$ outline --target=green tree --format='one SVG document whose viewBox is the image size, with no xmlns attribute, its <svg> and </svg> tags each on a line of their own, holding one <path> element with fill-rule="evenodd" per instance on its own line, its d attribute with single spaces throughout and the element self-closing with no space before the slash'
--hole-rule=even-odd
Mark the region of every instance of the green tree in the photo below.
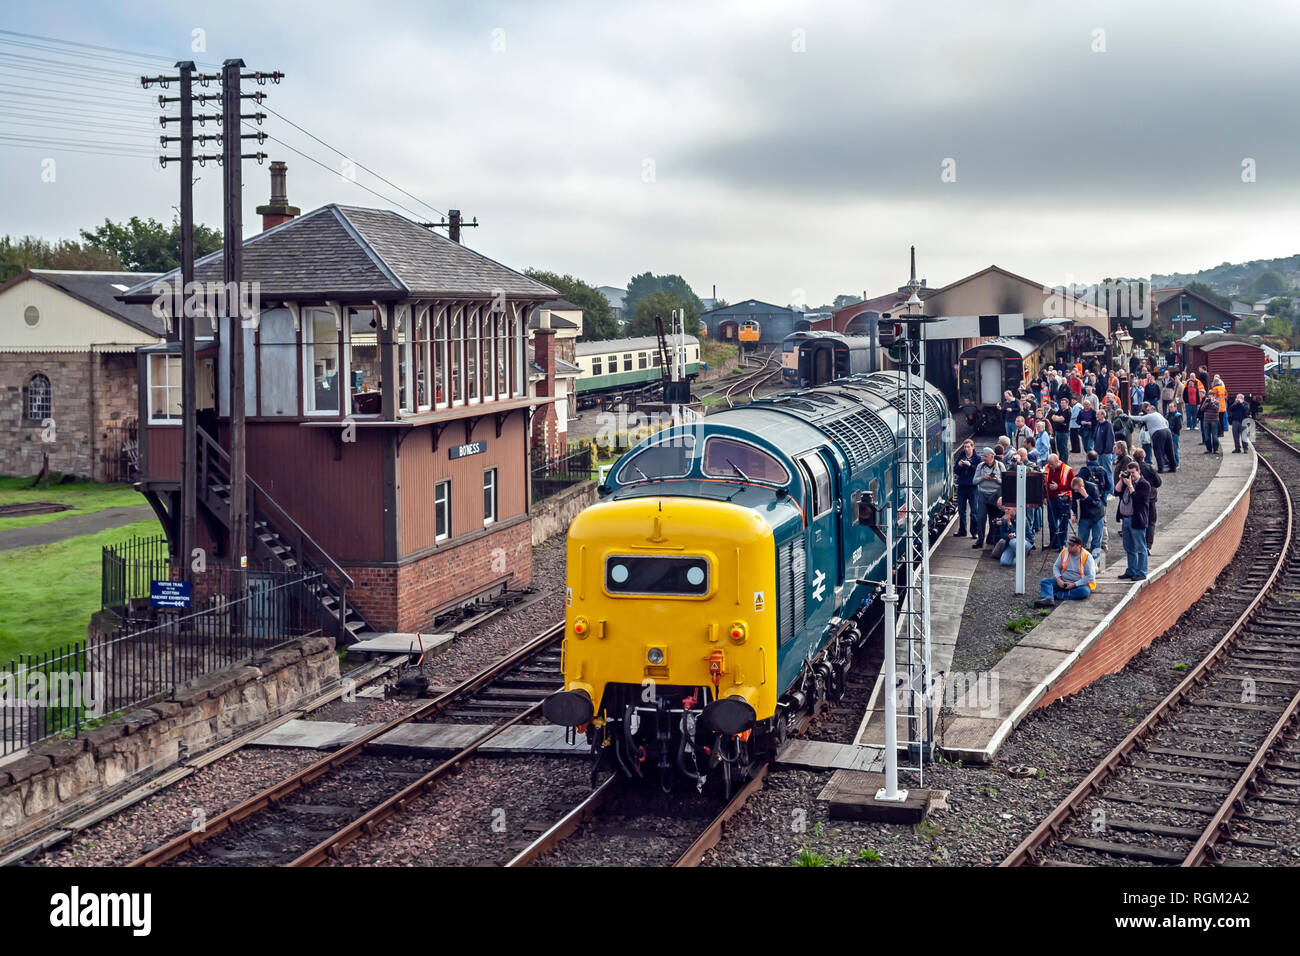
<svg viewBox="0 0 1300 956">
<path fill-rule="evenodd" d="M 661 317 L 666 333 L 671 327 L 671 312 L 676 309 L 686 309 L 687 314 L 686 327 L 689 334 L 698 334 L 698 311 L 693 312 L 689 303 L 685 302 L 678 296 L 668 290 L 658 290 L 642 297 L 638 302 L 627 327 L 627 335 L 631 337 L 655 334 L 654 317 L 657 313 Z"/>
<path fill-rule="evenodd" d="M 1259 274 L 1251 284 L 1251 288 L 1254 293 L 1265 296 L 1274 295 L 1283 291 L 1286 287 L 1286 281 L 1283 275 L 1275 269 L 1269 269 Z"/>
<path fill-rule="evenodd" d="M 526 275 L 559 291 L 564 298 L 583 309 L 583 332 L 579 339 L 586 342 L 620 337 L 621 331 L 608 299 L 595 287 L 568 274 L 562 275 L 550 271 L 531 268 L 525 270 Z"/>
<path fill-rule="evenodd" d="M 133 215 L 126 223 L 115 223 L 107 219 L 95 231 L 81 230 L 81 236 L 90 246 L 113 255 L 128 271 L 147 272 L 165 272 L 179 267 L 180 223 L 178 218 L 174 218 L 170 228 L 152 218 L 145 220 Z M 194 228 L 195 259 L 222 249 L 222 233 L 203 224 L 196 224 Z"/>
<path fill-rule="evenodd" d="M 1235 326 L 1235 333 L 1245 335 L 1258 335 L 1263 333 L 1264 329 L 1264 323 L 1257 317 L 1252 316 L 1239 320 Z"/>
<path fill-rule="evenodd" d="M 835 297 L 832 304 L 832 308 L 836 310 L 864 301 L 860 296 L 841 294 Z"/>
<path fill-rule="evenodd" d="M 1227 297 L 1220 294 L 1206 284 L 1199 282 L 1191 282 L 1186 285 L 1187 290 L 1196 294 L 1225 310 L 1230 310 L 1231 306 L 1231 300 Z"/>
<path fill-rule="evenodd" d="M 689 315 L 697 319 L 703 311 L 703 303 L 685 280 L 680 275 L 657 275 L 647 272 L 633 277 L 628 284 L 623 306 L 623 313 L 625 317 L 633 315 L 640 300 L 645 296 L 658 291 L 666 291 L 676 296 L 687 310 Z"/>
<path fill-rule="evenodd" d="M 1292 327 L 1291 323 L 1288 319 L 1278 316 L 1270 316 L 1265 323 L 1265 333 L 1270 336 L 1275 336 L 1289 338 L 1292 333 Z"/>
<path fill-rule="evenodd" d="M 0 282 L 6 281 L 28 269 L 49 269 L 103 271 L 122 271 L 122 265 L 115 256 L 86 244 L 71 240 L 58 240 L 53 243 L 37 237 L 29 236 L 13 239 L 7 235 L 0 238 Z"/>
</svg>

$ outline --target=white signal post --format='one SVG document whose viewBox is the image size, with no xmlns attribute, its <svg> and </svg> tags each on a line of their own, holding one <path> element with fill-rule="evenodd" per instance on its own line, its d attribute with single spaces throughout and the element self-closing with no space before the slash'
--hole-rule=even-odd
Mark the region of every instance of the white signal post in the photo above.
<svg viewBox="0 0 1300 956">
<path fill-rule="evenodd" d="M 897 701 L 897 680 L 895 655 L 897 594 L 894 577 L 894 540 L 892 515 L 886 515 L 886 584 L 882 599 L 884 603 L 885 712 L 885 787 L 877 791 L 875 797 L 876 801 L 900 802 L 907 801 L 908 790 L 898 790 Z"/>
</svg>

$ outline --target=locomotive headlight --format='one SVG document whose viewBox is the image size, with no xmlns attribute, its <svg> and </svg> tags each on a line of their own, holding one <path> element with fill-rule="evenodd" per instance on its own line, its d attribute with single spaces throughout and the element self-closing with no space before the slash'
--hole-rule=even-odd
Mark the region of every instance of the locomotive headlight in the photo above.
<svg viewBox="0 0 1300 956">
<path fill-rule="evenodd" d="M 742 622 L 734 622 L 729 631 L 729 635 L 733 642 L 739 644 L 745 641 L 747 633 L 746 625 Z"/>
<path fill-rule="evenodd" d="M 580 616 L 575 619 L 573 625 L 573 632 L 576 637 L 581 638 L 587 637 L 590 631 L 589 625 L 586 618 Z"/>
<path fill-rule="evenodd" d="M 659 647 L 650 647 L 647 652 L 647 660 L 650 665 L 655 666 L 662 665 L 665 659 L 665 655 L 663 649 Z"/>
</svg>

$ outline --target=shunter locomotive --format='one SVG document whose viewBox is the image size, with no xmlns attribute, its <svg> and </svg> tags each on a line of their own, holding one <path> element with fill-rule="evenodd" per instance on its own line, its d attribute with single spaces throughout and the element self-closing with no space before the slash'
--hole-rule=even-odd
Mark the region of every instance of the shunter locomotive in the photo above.
<svg viewBox="0 0 1300 956">
<path fill-rule="evenodd" d="M 903 397 L 899 372 L 876 372 L 766 399 L 658 433 L 623 455 L 600 490 L 603 499 L 581 513 L 570 525 L 562 690 L 547 698 L 542 711 L 550 721 L 585 733 L 600 766 L 615 766 L 628 776 L 655 778 L 666 791 L 683 780 L 702 788 L 709 777 L 726 790 L 749 774 L 754 759 L 775 753 L 801 714 L 841 695 L 854 650 L 864 642 L 865 615 L 874 608 L 886 575 L 884 521 L 902 530 Z M 927 386 L 925 399 L 929 526 L 935 529 L 949 507 L 952 452 L 947 404 L 939 390 Z"/>
</svg>

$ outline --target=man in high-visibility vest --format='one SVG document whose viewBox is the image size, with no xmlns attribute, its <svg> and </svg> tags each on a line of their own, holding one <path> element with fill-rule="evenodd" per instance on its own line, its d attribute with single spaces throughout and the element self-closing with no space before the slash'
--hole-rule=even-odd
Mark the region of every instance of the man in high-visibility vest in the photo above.
<svg viewBox="0 0 1300 956">
<path fill-rule="evenodd" d="M 1092 555 L 1085 549 L 1079 536 L 1071 536 L 1065 549 L 1061 551 L 1053 566 L 1053 576 L 1040 579 L 1040 598 L 1034 603 L 1038 607 L 1052 607 L 1060 600 L 1082 600 L 1088 598 L 1096 586 L 1096 566 Z"/>
</svg>

